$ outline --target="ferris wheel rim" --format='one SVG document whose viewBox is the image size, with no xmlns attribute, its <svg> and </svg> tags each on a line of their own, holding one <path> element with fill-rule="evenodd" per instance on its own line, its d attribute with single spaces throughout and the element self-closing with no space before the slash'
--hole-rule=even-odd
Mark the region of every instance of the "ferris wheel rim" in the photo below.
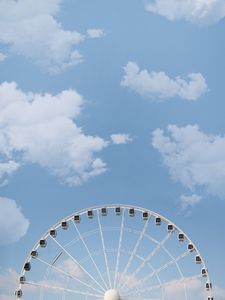
<svg viewBox="0 0 225 300">
<path fill-rule="evenodd" d="M 183 233 L 186 239 L 194 246 L 194 250 L 196 251 L 197 255 L 200 255 L 202 264 L 205 269 L 207 269 L 204 260 L 195 244 L 183 230 L 173 222 L 169 219 L 160 214 L 148 209 L 139 206 L 126 204 L 117 203 L 115 204 L 105 204 L 92 206 L 81 209 L 74 212 L 66 217 L 59 220 L 52 226 L 42 235 L 41 236 L 37 243 L 36 242 L 32 248 L 33 250 L 37 250 L 40 246 L 39 241 L 42 239 L 47 239 L 50 235 L 51 239 L 50 232 L 51 229 L 55 229 L 57 230 L 61 225 L 63 221 L 67 222 L 72 221 L 76 229 L 76 225 L 73 219 L 75 215 L 79 215 L 81 216 L 89 211 L 97 211 L 97 214 L 98 222 L 100 222 L 99 217 L 99 215 L 100 209 L 104 208 L 109 209 L 114 209 L 118 207 L 123 210 L 123 215 L 125 211 L 126 210 L 131 209 L 131 208 L 141 213 L 146 212 L 151 216 L 156 217 L 154 218 L 160 217 L 165 223 L 173 225 L 175 230 L 176 230 L 180 233 Z M 26 262 L 30 262 L 32 258 L 30 253 L 29 253 L 25 261 Z M 26 274 L 23 268 L 22 269 L 20 275 Z M 210 283 L 210 278 L 209 274 L 207 271 L 207 278 Z M 103 252 L 105 256 L 106 250 L 103 244 Z M 109 280 L 110 282 L 109 270 L 107 270 Z M 113 286 L 111 282 L 110 284 L 110 288 L 114 287 Z M 105 259 L 105 263 L 107 264 L 106 257 Z M 101 227 L 101 224 L 99 223 L 99 227 Z M 19 287 L 21 287 L 21 285 L 19 282 Z M 128 265 L 127 270 L 129 267 Z"/>
</svg>

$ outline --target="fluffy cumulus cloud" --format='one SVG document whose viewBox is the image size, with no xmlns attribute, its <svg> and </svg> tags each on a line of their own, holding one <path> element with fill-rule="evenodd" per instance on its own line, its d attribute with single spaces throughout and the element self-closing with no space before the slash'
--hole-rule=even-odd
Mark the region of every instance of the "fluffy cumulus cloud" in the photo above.
<svg viewBox="0 0 225 300">
<path fill-rule="evenodd" d="M 175 125 L 169 125 L 167 134 L 161 129 L 159 128 L 153 131 L 153 135 L 152 144 L 154 148 L 158 150 L 162 157 L 165 165 L 168 167 L 171 178 L 176 181 L 179 181 L 183 186 L 192 191 L 198 188 L 202 189 L 209 194 L 212 195 L 224 198 L 225 196 L 225 135 L 217 135 L 207 134 L 201 131 L 198 125 L 188 125 L 184 127 L 179 127 Z M 195 197 L 194 202 L 200 200 Z"/>
<path fill-rule="evenodd" d="M 90 178 L 104 173 L 107 169 L 105 162 L 99 157 L 95 155 L 112 143 L 97 136 L 92 136 L 84 134 L 83 130 L 75 122 L 81 111 L 84 104 L 84 98 L 74 90 L 65 90 L 56 95 L 46 94 L 35 94 L 21 91 L 15 82 L 8 83 L 6 82 L 0 85 L 0 178 L 5 181 L 7 176 L 10 175 L 20 167 L 26 163 L 33 163 L 50 170 L 52 174 L 57 176 L 70 185 L 75 185 L 86 181 Z"/>
<path fill-rule="evenodd" d="M 17 241 L 26 234 L 27 231 L 29 226 L 29 222 L 24 216 L 22 212 L 20 207 L 18 207 L 15 201 L 11 199 L 5 198 L 0 197 L 0 245 L 8 244 L 13 243 Z"/>
<path fill-rule="evenodd" d="M 61 24 L 55 18 L 60 9 L 61 0 L 50 0 L 44 1 L 22 0 L 18 1 L 12 0 L 0 0 L 0 43 L 8 45 L 11 52 L 24 56 L 42 67 L 52 73 L 57 73 L 82 62 L 83 60 L 82 56 L 76 48 L 85 38 L 86 36 L 76 31 L 64 30 Z"/>
<path fill-rule="evenodd" d="M 225 15 L 225 4 L 224 0 L 150 0 L 146 5 L 147 11 L 161 15 L 172 21 L 176 20 L 183 19 L 190 22 L 205 25 L 207 25 L 215 23 L 221 20 Z"/>
<path fill-rule="evenodd" d="M 196 100 L 203 94 L 207 91 L 207 85 L 205 79 L 201 73 L 191 73 L 187 75 L 187 79 L 184 79 L 178 76 L 174 79 L 170 78 L 166 73 L 162 72 L 157 72 L 151 71 L 150 73 L 147 69 L 141 70 L 140 69 L 136 62 L 129 62 L 124 68 L 125 73 L 123 78 L 121 82 L 121 86 L 126 87 L 136 92 L 145 98 L 156 101 L 164 101 L 167 99 L 177 97 L 187 100 L 192 101 Z"/>
<path fill-rule="evenodd" d="M 132 139 L 129 134 L 113 134 L 109 137 L 111 137 L 111 140 L 113 144 L 126 144 L 133 141 L 132 140 Z"/>
</svg>

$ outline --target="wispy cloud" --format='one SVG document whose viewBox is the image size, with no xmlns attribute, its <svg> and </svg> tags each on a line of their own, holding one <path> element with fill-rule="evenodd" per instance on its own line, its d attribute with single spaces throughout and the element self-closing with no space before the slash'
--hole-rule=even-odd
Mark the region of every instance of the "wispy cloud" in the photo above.
<svg viewBox="0 0 225 300">
<path fill-rule="evenodd" d="M 162 157 L 164 164 L 168 167 L 170 175 L 173 180 L 178 181 L 185 187 L 192 191 L 196 188 L 200 188 L 212 195 L 224 198 L 225 196 L 225 135 L 218 135 L 206 134 L 200 130 L 200 128 L 196 125 L 188 125 L 185 127 L 179 127 L 175 125 L 169 125 L 167 134 L 161 129 L 156 129 L 153 133 L 152 146 L 158 150 Z"/>
<path fill-rule="evenodd" d="M 170 98 L 178 97 L 187 100 L 192 101 L 196 100 L 203 94 L 207 91 L 207 84 L 205 79 L 201 73 L 192 73 L 187 75 L 187 79 L 182 78 L 178 76 L 174 79 L 170 78 L 165 72 L 158 72 L 152 71 L 150 72 L 145 69 L 141 71 L 139 67 L 136 62 L 129 62 L 124 68 L 125 74 L 121 82 L 121 86 L 126 87 L 136 92 L 143 97 L 149 99 L 153 101 L 164 101 Z"/>
<path fill-rule="evenodd" d="M 202 300 L 206 298 L 205 292 L 204 289 L 204 285 L 199 278 L 193 277 L 191 278 L 186 278 L 178 280 L 171 281 L 166 283 L 165 288 L 165 297 L 168 299 L 179 300 L 183 298 L 184 297 L 185 289 L 184 285 L 185 283 L 187 293 L 190 298 Z"/>
<path fill-rule="evenodd" d="M 75 263 L 72 259 L 69 258 L 60 263 L 59 267 L 65 272 L 72 276 L 76 278 L 81 278 L 85 276 L 85 274 L 79 266 L 79 265 Z"/>
<path fill-rule="evenodd" d="M 191 209 L 195 207 L 198 203 L 199 204 L 202 199 L 202 197 L 201 196 L 196 194 L 186 195 L 182 194 L 180 197 L 180 204 L 181 208 L 180 212 L 186 212 L 186 215 L 189 215 L 191 211 Z"/>
<path fill-rule="evenodd" d="M 26 234 L 27 231 L 29 226 L 29 221 L 24 216 L 21 210 L 21 209 L 13 199 L 4 198 L 0 197 L 0 245 L 8 244 L 13 243 L 17 241 Z"/>
<path fill-rule="evenodd" d="M 215 299 L 220 300 L 224 300 L 225 298 L 225 289 L 220 287 L 217 285 L 216 285 L 213 290 L 214 290 L 214 293 Z"/>
<path fill-rule="evenodd" d="M 1 289 L 0 296 L 0 300 L 11 300 L 15 299 L 14 293 L 16 289 L 18 279 L 19 275 L 16 271 L 10 268 L 9 269 L 2 271 L 4 270 L 1 270 L 0 277 L 0 291 Z"/>
<path fill-rule="evenodd" d="M 9 175 L 10 176 L 19 169 L 20 165 L 20 163 L 12 160 L 7 160 L 9 161 L 0 163 L 0 175 L 1 183 L 0 185 L 2 186 L 6 184 L 7 184 L 8 180 Z"/>
<path fill-rule="evenodd" d="M 4 53 L 0 52 L 0 62 L 4 61 L 6 58 L 7 57 Z"/>
<path fill-rule="evenodd" d="M 91 28 L 93 29 L 89 29 L 88 28 L 87 33 L 90 38 L 95 38 L 93 39 L 97 38 L 100 38 L 104 36 L 105 34 L 104 30 L 103 29 L 99 29 Z"/>
<path fill-rule="evenodd" d="M 146 5 L 146 10 L 150 12 L 158 14 L 165 17 L 171 21 L 182 19 L 186 20 L 186 21 L 198 24 L 205 25 L 209 25 L 218 22 L 225 17 L 225 4 L 224 0 L 150 0 Z"/>
<path fill-rule="evenodd" d="M 129 134 L 113 134 L 110 136 L 113 144 L 126 144 L 132 142 L 133 139 L 131 138 Z"/>
</svg>

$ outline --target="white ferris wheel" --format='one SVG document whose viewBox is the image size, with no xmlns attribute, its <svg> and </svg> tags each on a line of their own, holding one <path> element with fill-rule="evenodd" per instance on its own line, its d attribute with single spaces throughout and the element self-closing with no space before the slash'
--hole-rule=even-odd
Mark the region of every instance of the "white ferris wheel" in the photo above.
<svg viewBox="0 0 225 300">
<path fill-rule="evenodd" d="M 74 299 L 81 300 L 194 300 L 213 300 L 212 291 L 212 286 L 206 266 L 200 253 L 189 237 L 179 228 L 175 224 L 164 217 L 148 209 L 132 206 L 115 204 L 111 205 L 97 206 L 81 210 L 61 220 L 49 229 L 38 241 L 31 250 L 23 266 L 15 295 L 16 299 L 35 300 L 70 300 Z"/>
</svg>

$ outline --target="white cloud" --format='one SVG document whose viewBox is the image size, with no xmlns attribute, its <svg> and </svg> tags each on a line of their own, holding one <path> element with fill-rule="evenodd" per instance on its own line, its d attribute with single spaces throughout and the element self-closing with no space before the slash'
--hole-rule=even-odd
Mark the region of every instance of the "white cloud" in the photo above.
<svg viewBox="0 0 225 300">
<path fill-rule="evenodd" d="M 17 283 L 19 274 L 14 270 L 10 268 L 4 271 L 1 271 L 0 276 L 0 284 L 1 290 L 8 291 L 12 290 L 13 293 L 16 288 Z"/>
<path fill-rule="evenodd" d="M 171 21 L 182 19 L 190 22 L 199 24 L 203 25 L 207 25 L 215 23 L 221 20 L 225 15 L 225 4 L 224 0 L 151 0 L 146 6 L 147 11 L 158 14 L 165 17 Z"/>
<path fill-rule="evenodd" d="M 9 160 L 9 161 L 1 163 L 0 164 L 0 179 L 2 180 L 2 184 L 0 185 L 5 185 L 3 184 L 7 183 L 7 179 L 4 179 L 5 177 L 8 178 L 7 177 L 12 175 L 15 171 L 17 171 L 20 166 L 20 164 L 19 163 L 12 160 Z"/>
<path fill-rule="evenodd" d="M 6 59 L 6 55 L 5 54 L 0 52 L 0 62 L 4 61 Z"/>
<path fill-rule="evenodd" d="M 168 134 L 166 135 L 162 129 L 156 129 L 153 133 L 152 146 L 158 150 L 162 156 L 164 163 L 168 167 L 170 175 L 173 180 L 178 181 L 184 186 L 192 191 L 197 188 L 202 188 L 209 194 L 221 197 L 225 197 L 225 135 L 208 135 L 201 131 L 197 125 L 188 125 L 185 127 L 178 127 L 175 125 L 168 125 Z"/>
<path fill-rule="evenodd" d="M 181 195 L 180 199 L 181 211 L 184 211 L 188 209 L 192 208 L 198 204 L 202 199 L 202 197 L 196 194 L 191 194 L 193 195 Z"/>
<path fill-rule="evenodd" d="M 104 36 L 105 34 L 104 30 L 102 29 L 96 29 L 92 28 L 94 29 L 89 29 L 88 28 L 87 33 L 90 38 L 100 38 Z"/>
<path fill-rule="evenodd" d="M 0 272 L 0 289 L 1 291 L 0 296 L 0 300 L 14 300 L 15 298 L 14 293 L 16 289 L 19 275 L 16 271 L 10 268 L 8 269 Z"/>
<path fill-rule="evenodd" d="M 174 79 L 171 79 L 166 73 L 162 72 L 150 72 L 145 69 L 141 71 L 139 67 L 136 62 L 129 62 L 124 68 L 125 74 L 121 82 L 121 86 L 126 87 L 136 92 L 142 96 L 148 99 L 158 101 L 162 101 L 171 98 L 178 97 L 187 100 L 197 100 L 201 95 L 207 91 L 207 87 L 205 79 L 201 73 L 191 73 L 187 75 L 187 80 L 184 79 L 178 76 Z"/>
<path fill-rule="evenodd" d="M 170 281 L 165 286 L 165 295 L 166 299 L 173 300 L 179 300 L 184 298 L 185 291 L 184 290 L 184 283 L 186 286 L 188 296 L 192 299 L 197 299 L 201 300 L 206 299 L 206 296 L 204 290 L 204 286 L 200 279 L 196 277 L 192 277 L 188 278 L 189 277 L 185 278 L 185 282 L 183 279 Z"/>
<path fill-rule="evenodd" d="M 214 286 L 213 290 L 214 292 L 214 296 L 216 300 L 225 300 L 225 289 L 218 286 Z"/>
<path fill-rule="evenodd" d="M 26 234 L 27 231 L 29 226 L 29 222 L 24 216 L 21 211 L 21 208 L 17 206 L 16 202 L 14 200 L 0 197 L 0 245 L 13 243 L 17 241 Z"/>
<path fill-rule="evenodd" d="M 84 273 L 81 269 L 78 264 L 76 264 L 73 260 L 69 258 L 70 259 L 67 259 L 60 264 L 60 268 L 64 271 L 72 276 L 77 278 L 81 278 L 84 277 L 85 274 Z"/>
<path fill-rule="evenodd" d="M 17 1 L 11 0 L 2 0 L 0 3 L 0 43 L 7 45 L 9 45 L 10 51 L 19 55 L 22 55 L 39 65 L 51 73 L 58 73 L 83 61 L 82 55 L 80 53 L 75 47 L 84 40 L 86 36 L 76 31 L 64 30 L 62 26 L 55 18 L 60 9 L 61 0 L 34 1 L 32 0 L 21 0 Z"/>
<path fill-rule="evenodd" d="M 95 154 L 110 145 L 110 142 L 96 136 L 85 135 L 81 127 L 76 125 L 75 120 L 79 115 L 84 104 L 84 99 L 74 90 L 66 90 L 56 95 L 46 94 L 35 94 L 21 91 L 14 82 L 9 83 L 5 82 L 0 85 L 0 153 L 1 157 L 0 174 L 1 179 L 5 179 L 5 177 L 18 169 L 20 165 L 27 163 L 34 163 L 50 170 L 52 174 L 58 176 L 62 181 L 71 185 L 79 184 L 86 181 L 91 178 L 106 172 L 107 168 L 105 162 Z"/>
<path fill-rule="evenodd" d="M 132 140 L 132 139 L 129 134 L 113 134 L 110 136 L 113 144 L 125 144 L 133 141 Z"/>
<path fill-rule="evenodd" d="M 2 294 L 2 296 L 0 293 L 0 300 L 13 300 L 16 298 L 14 296 L 6 295 Z"/>
</svg>

